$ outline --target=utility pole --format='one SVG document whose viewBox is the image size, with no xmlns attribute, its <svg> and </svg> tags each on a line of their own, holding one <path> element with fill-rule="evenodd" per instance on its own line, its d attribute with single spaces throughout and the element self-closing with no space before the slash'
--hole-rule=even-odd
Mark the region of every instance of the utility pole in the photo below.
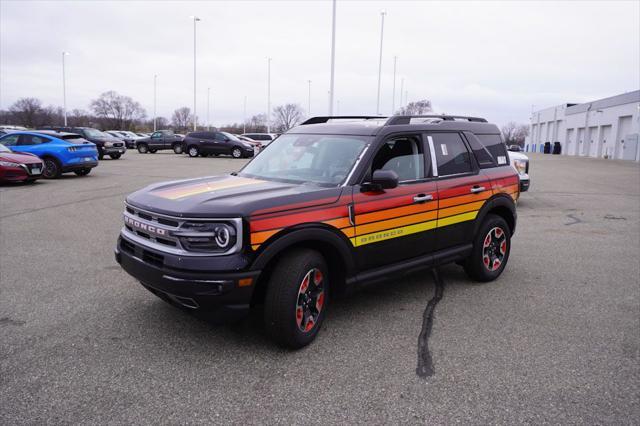
<svg viewBox="0 0 640 426">
<path fill-rule="evenodd" d="M 207 131 L 211 130 L 210 129 L 210 87 L 208 87 L 207 90 Z"/>
<path fill-rule="evenodd" d="M 331 62 L 330 79 L 329 102 L 329 116 L 333 115 L 334 91 L 335 65 L 335 45 L 336 23 L 336 0 L 333 0 L 332 17 L 332 28 L 331 51 Z"/>
<path fill-rule="evenodd" d="M 384 21 L 386 13 L 385 11 L 381 11 L 381 24 L 380 43 L 379 62 L 378 79 L 377 94 L 377 98 L 376 115 L 380 115 L 380 100 L 381 78 L 382 57 L 383 47 Z"/>
<path fill-rule="evenodd" d="M 403 90 L 404 84 L 404 77 L 401 78 L 400 93 L 400 106 L 403 107 L 404 107 L 403 98 L 404 88 Z"/>
<path fill-rule="evenodd" d="M 63 84 L 63 99 L 64 121 L 64 126 L 67 126 L 67 114 L 66 93 L 66 77 L 65 60 L 65 56 L 69 55 L 69 53 L 63 50 L 62 55 L 62 62 Z"/>
<path fill-rule="evenodd" d="M 311 85 L 312 81 L 310 80 L 308 80 L 308 115 L 310 118 L 311 114 Z"/>
<path fill-rule="evenodd" d="M 246 133 L 246 109 L 247 101 L 247 97 L 245 94 L 244 98 L 243 107 L 243 134 Z"/>
<path fill-rule="evenodd" d="M 392 109 L 391 114 L 393 115 L 395 112 L 395 103 L 396 83 L 396 74 L 397 60 L 397 56 L 394 56 L 394 60 L 393 83 L 392 104 Z"/>
<path fill-rule="evenodd" d="M 153 116 L 153 127 L 154 133 L 157 129 L 157 75 L 154 75 L 154 95 Z"/>
<path fill-rule="evenodd" d="M 193 131 L 197 131 L 197 124 L 196 101 L 196 23 L 201 20 L 201 19 L 196 16 L 190 16 L 193 20 L 193 34 L 194 38 L 193 43 L 194 50 L 193 61 L 193 92 L 194 90 L 193 97 Z"/>
<path fill-rule="evenodd" d="M 268 56 L 267 60 L 268 64 L 267 83 L 267 133 L 271 133 L 271 125 L 270 121 L 271 111 L 270 112 L 271 104 L 270 94 L 271 92 L 271 70 L 270 72 L 272 58 Z"/>
</svg>

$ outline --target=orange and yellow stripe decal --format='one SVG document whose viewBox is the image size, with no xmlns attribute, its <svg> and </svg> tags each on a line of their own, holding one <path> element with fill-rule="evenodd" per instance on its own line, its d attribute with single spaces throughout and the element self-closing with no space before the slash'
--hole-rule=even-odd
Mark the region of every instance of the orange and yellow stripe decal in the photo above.
<svg viewBox="0 0 640 426">
<path fill-rule="evenodd" d="M 254 179 L 238 177 L 216 181 L 201 182 L 193 184 L 189 184 L 178 187 L 173 187 L 168 189 L 152 191 L 153 195 L 170 200 L 174 200 L 200 194 L 227 189 L 250 185 L 254 185 L 265 182 L 263 181 Z"/>
</svg>

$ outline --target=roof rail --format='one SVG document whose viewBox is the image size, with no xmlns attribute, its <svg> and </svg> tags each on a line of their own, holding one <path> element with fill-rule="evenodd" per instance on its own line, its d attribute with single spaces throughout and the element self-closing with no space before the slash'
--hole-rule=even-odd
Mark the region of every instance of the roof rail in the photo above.
<svg viewBox="0 0 640 426">
<path fill-rule="evenodd" d="M 481 122 L 485 123 L 488 121 L 486 119 L 477 117 L 461 116 L 448 115 L 430 114 L 432 115 L 398 115 L 390 117 L 384 125 L 394 125 L 411 124 L 411 120 L 415 118 L 438 118 L 444 121 L 466 120 L 470 122 Z"/>
<path fill-rule="evenodd" d="M 315 117 L 311 117 L 299 125 L 303 125 L 325 123 L 333 119 L 359 119 L 363 120 L 376 119 L 386 119 L 386 116 L 317 116 Z"/>
</svg>

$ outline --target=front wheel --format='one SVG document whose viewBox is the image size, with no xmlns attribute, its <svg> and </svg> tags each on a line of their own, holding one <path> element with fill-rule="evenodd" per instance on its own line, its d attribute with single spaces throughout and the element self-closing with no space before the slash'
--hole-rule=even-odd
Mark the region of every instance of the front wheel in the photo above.
<svg viewBox="0 0 640 426">
<path fill-rule="evenodd" d="M 183 149 L 182 144 L 177 143 L 179 144 L 173 144 L 173 150 L 175 154 L 181 154 L 183 153 Z"/>
<path fill-rule="evenodd" d="M 148 146 L 145 144 L 139 144 L 137 147 L 138 152 L 142 154 L 144 154 L 148 153 Z"/>
<path fill-rule="evenodd" d="M 91 168 L 85 168 L 83 169 L 82 169 L 74 171 L 74 173 L 78 176 L 85 176 L 87 175 L 91 172 Z"/>
<path fill-rule="evenodd" d="M 485 282 L 494 280 L 500 276 L 506 265 L 509 257 L 511 244 L 511 231 L 506 221 L 501 217 L 490 213 L 484 220 L 475 237 L 474 243 L 471 255 L 465 260 L 464 267 L 465 271 L 469 277 L 476 281 Z"/>
<path fill-rule="evenodd" d="M 104 152 L 103 152 L 102 148 L 98 147 L 98 158 L 99 160 L 103 160 L 104 156 Z"/>
<path fill-rule="evenodd" d="M 188 155 L 191 157 L 198 157 L 199 153 L 199 151 L 197 147 L 196 146 L 192 146 L 188 148 Z"/>
<path fill-rule="evenodd" d="M 235 158 L 241 158 L 242 156 L 242 151 L 241 149 L 236 147 L 237 148 L 233 148 L 232 152 L 232 156 Z"/>
<path fill-rule="evenodd" d="M 294 349 L 302 348 L 314 340 L 321 327 L 325 315 L 329 290 L 329 272 L 325 261 L 321 254 L 313 250 L 306 249 L 288 253 L 280 260 L 273 271 L 269 281 L 265 301 L 265 310 L 264 315 L 266 331 L 272 339 L 282 346 Z"/>
<path fill-rule="evenodd" d="M 157 151 L 157 149 L 152 149 L 154 148 L 150 149 L 149 148 L 149 152 L 152 154 L 155 154 Z"/>
<path fill-rule="evenodd" d="M 117 154 L 110 154 L 111 159 L 116 160 L 120 158 L 121 158 L 121 154 L 119 153 L 115 153 Z"/>
</svg>

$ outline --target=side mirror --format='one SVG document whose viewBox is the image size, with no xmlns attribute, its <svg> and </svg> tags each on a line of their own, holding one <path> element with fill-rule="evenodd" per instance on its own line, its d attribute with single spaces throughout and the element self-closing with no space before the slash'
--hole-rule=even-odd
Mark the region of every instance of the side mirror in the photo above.
<svg viewBox="0 0 640 426">
<path fill-rule="evenodd" d="M 371 182 L 363 184 L 363 188 L 362 188 L 364 192 L 370 192 L 380 191 L 386 189 L 391 189 L 397 187 L 398 185 L 399 178 L 396 172 L 392 170 L 379 170 L 374 170 L 372 177 Z"/>
</svg>

